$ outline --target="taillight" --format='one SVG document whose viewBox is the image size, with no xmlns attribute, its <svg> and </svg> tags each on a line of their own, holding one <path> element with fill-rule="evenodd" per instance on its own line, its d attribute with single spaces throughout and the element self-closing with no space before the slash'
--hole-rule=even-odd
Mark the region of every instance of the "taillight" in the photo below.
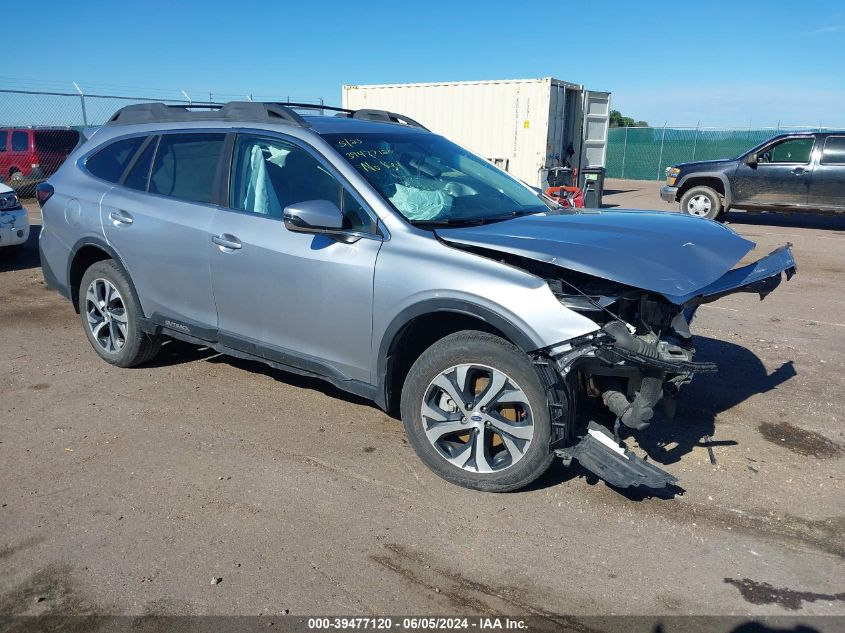
<svg viewBox="0 0 845 633">
<path fill-rule="evenodd" d="M 53 195 L 54 191 L 53 186 L 45 182 L 37 185 L 35 189 L 36 193 L 36 197 L 39 207 L 43 207 L 47 200 Z"/>
</svg>

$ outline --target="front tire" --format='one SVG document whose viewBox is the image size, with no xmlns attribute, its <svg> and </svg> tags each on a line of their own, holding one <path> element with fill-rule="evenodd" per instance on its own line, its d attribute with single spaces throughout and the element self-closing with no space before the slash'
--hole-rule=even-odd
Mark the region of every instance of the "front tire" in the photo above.
<svg viewBox="0 0 845 633">
<path fill-rule="evenodd" d="M 79 289 L 78 307 L 84 330 L 95 352 L 106 362 L 122 368 L 132 367 L 149 361 L 158 353 L 160 346 L 160 337 L 146 334 L 140 328 L 141 306 L 125 272 L 112 260 L 102 260 L 91 265 L 84 274 Z"/>
<path fill-rule="evenodd" d="M 401 417 L 410 443 L 422 461 L 441 478 L 460 486 L 482 491 L 503 492 L 519 489 L 531 483 L 546 471 L 554 459 L 549 450 L 551 424 L 548 403 L 543 386 L 530 358 L 514 345 L 492 334 L 476 331 L 461 331 L 437 341 L 418 358 L 407 375 L 401 395 Z"/>
<path fill-rule="evenodd" d="M 699 186 L 690 188 L 682 197 L 680 203 L 680 210 L 689 215 L 714 220 L 719 216 L 722 210 L 722 202 L 718 192 L 709 187 L 703 186 Z"/>
</svg>

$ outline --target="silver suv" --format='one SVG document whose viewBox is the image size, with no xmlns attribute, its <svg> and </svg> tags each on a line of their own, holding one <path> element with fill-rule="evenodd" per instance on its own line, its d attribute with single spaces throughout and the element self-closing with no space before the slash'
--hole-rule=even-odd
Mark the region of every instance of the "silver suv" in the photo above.
<svg viewBox="0 0 845 633">
<path fill-rule="evenodd" d="M 338 110 L 332 115 L 307 116 L 285 104 L 237 102 L 203 109 L 148 104 L 125 107 L 74 151 L 60 170 L 37 189 L 43 217 L 40 246 L 44 279 L 74 303 L 93 349 L 107 362 L 125 368 L 152 360 L 164 337 L 176 338 L 296 373 L 319 377 L 401 415 L 407 436 L 420 458 L 441 477 L 459 485 L 486 491 L 507 491 L 528 485 L 547 469 L 555 455 L 578 462 L 616 486 L 670 487 L 676 480 L 619 445 L 619 432 L 645 429 L 659 400 L 670 399 L 695 373 L 715 370 L 714 364 L 695 362 L 689 324 L 697 306 L 734 291 L 767 294 L 796 268 L 788 245 L 748 267 L 733 268 L 755 245 L 720 224 L 669 213 L 592 211 L 573 214 L 479 157 L 401 115 L 377 110 Z"/>
</svg>

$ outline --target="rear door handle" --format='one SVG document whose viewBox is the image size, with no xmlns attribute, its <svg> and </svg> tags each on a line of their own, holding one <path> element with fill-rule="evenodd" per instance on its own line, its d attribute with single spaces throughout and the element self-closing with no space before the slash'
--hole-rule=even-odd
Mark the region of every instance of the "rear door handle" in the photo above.
<svg viewBox="0 0 845 633">
<path fill-rule="evenodd" d="M 132 224 L 134 220 L 131 215 L 127 212 L 119 209 L 115 209 L 109 213 L 109 217 L 115 225 L 120 224 L 128 225 Z"/>
<path fill-rule="evenodd" d="M 242 242 L 236 237 L 232 235 L 224 233 L 225 234 L 212 236 L 211 241 L 222 248 L 233 250 L 238 250 L 242 248 Z"/>
<path fill-rule="evenodd" d="M 792 168 L 791 173 L 798 176 L 807 175 L 811 172 L 802 167 L 797 167 L 793 169 Z"/>
</svg>

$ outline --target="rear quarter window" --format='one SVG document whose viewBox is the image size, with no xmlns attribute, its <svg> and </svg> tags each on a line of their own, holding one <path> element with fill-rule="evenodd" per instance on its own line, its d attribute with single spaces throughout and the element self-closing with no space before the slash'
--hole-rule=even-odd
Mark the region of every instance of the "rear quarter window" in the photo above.
<svg viewBox="0 0 845 633">
<path fill-rule="evenodd" d="M 93 175 L 106 181 L 115 183 L 119 181 L 124 171 L 132 158 L 143 142 L 145 137 L 135 137 L 111 143 L 88 158 L 85 164 L 88 171 Z"/>
<path fill-rule="evenodd" d="M 76 146 L 79 140 L 79 132 L 72 130 L 38 130 L 34 132 L 36 150 L 56 153 L 69 154 Z"/>
<path fill-rule="evenodd" d="M 214 186 L 215 176 L 224 141 L 225 134 L 201 133 L 197 134 L 168 134 L 161 137 L 150 177 L 149 192 L 197 202 L 210 203 L 214 201 Z"/>
</svg>

